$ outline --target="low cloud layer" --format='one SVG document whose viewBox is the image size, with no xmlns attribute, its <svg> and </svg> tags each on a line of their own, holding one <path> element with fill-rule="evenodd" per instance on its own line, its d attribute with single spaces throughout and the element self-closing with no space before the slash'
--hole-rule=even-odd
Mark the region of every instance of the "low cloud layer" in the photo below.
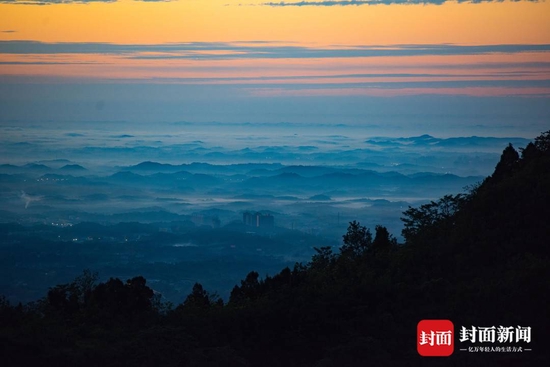
<svg viewBox="0 0 550 367">
<path fill-rule="evenodd" d="M 550 52 L 550 44 L 532 45 L 528 44 L 463 46 L 444 44 L 420 45 L 377 46 L 340 47 L 328 48 L 316 48 L 271 44 L 250 44 L 211 42 L 160 44 L 147 45 L 141 44 L 130 45 L 126 44 L 98 43 L 49 43 L 33 41 L 0 41 L 0 54 L 94 54 L 117 55 L 131 59 L 160 59 L 220 60 L 239 59 L 332 58 L 421 56 L 432 55 L 446 56 L 459 55 L 479 55 L 501 53 L 511 54 L 529 52 Z M 214 55 L 211 51 L 217 51 Z"/>
</svg>

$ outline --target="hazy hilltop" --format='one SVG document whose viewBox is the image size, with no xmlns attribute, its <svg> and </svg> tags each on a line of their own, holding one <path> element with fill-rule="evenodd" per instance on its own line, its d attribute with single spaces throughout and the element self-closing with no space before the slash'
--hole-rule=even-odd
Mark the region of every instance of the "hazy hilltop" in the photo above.
<svg viewBox="0 0 550 367">
<path fill-rule="evenodd" d="M 90 171 L 105 171 L 113 173 L 113 166 L 126 166 L 137 172 L 171 172 L 192 170 L 196 173 L 208 173 L 208 164 L 245 169 L 247 164 L 252 163 L 274 171 L 279 163 L 288 166 L 344 166 L 348 168 L 374 169 L 378 171 L 397 171 L 406 174 L 422 171 L 442 173 L 448 172 L 462 176 L 490 174 L 503 145 L 510 143 L 517 147 L 525 147 L 529 142 L 522 130 L 513 130 L 517 135 L 500 135 L 507 130 L 470 126 L 465 131 L 475 136 L 453 131 L 452 137 L 445 129 L 435 130 L 431 134 L 387 136 L 389 132 L 403 134 L 402 129 L 383 129 L 377 125 L 298 123 L 176 123 L 160 122 L 153 124 L 125 122 L 39 122 L 23 124 L 25 134 L 21 133 L 21 123 L 3 123 L 0 127 L 0 163 L 21 166 L 30 163 L 64 171 L 86 174 L 78 165 Z"/>
<path fill-rule="evenodd" d="M 545 365 L 549 359 L 547 330 L 550 326 L 546 304 L 550 291 L 550 253 L 548 248 L 550 208 L 550 131 L 541 135 L 519 152 L 510 145 L 504 149 L 492 175 L 464 194 L 448 195 L 403 212 L 403 243 L 399 244 L 384 225 L 369 229 L 358 222 L 350 223 L 341 247 L 318 246 L 310 260 L 283 269 L 271 276 L 262 276 L 253 270 L 233 289 L 227 303 L 197 283 L 183 302 L 172 306 L 161 303 L 144 278 L 134 277 L 125 282 L 113 279 L 97 284 L 92 273 L 85 273 L 72 283 L 52 288 L 43 300 L 32 305 L 13 307 L 3 300 L 0 315 L 2 320 L 0 336 L 7 365 L 18 366 L 40 363 L 62 365 L 111 365 L 270 366 L 308 366 L 421 365 L 425 361 L 415 351 L 416 325 L 423 318 L 453 320 L 456 331 L 461 327 L 502 325 L 514 328 L 531 327 L 530 341 L 517 339 L 515 344 L 527 349 L 522 352 L 469 353 L 470 342 L 457 342 L 453 356 L 432 361 L 439 365 Z"/>
</svg>

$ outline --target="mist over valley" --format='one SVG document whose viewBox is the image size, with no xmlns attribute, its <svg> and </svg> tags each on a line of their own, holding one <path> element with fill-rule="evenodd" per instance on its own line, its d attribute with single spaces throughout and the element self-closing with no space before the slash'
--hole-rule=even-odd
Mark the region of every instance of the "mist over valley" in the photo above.
<svg viewBox="0 0 550 367">
<path fill-rule="evenodd" d="M 507 143 L 523 148 L 530 141 L 524 138 L 470 137 L 437 137 L 426 134 L 404 137 L 372 135 L 370 129 L 347 125 L 281 124 L 161 123 L 154 125 L 119 123 L 33 124 L 22 131 L 9 124 L 1 127 L 0 204 L 2 271 L 0 290 L 12 302 L 36 300 L 53 284 L 67 282 L 87 268 L 98 271 L 102 279 L 116 277 L 124 279 L 140 273 L 168 300 L 179 303 L 196 281 L 226 298 L 233 287 L 251 268 L 265 275 L 310 259 L 316 247 L 329 246 L 338 249 L 349 222 L 356 220 L 371 228 L 383 224 L 400 242 L 403 225 L 400 218 L 408 206 L 418 206 L 447 194 L 457 194 L 478 183 L 490 174 Z"/>
</svg>

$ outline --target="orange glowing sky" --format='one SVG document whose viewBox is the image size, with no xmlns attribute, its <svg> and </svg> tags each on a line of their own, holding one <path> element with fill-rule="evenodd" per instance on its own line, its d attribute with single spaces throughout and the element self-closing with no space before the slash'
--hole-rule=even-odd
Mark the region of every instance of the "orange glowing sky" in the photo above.
<svg viewBox="0 0 550 367">
<path fill-rule="evenodd" d="M 280 7 L 258 6 L 264 1 L 250 0 L 247 5 L 237 6 L 243 1 L 221 0 L 184 0 L 168 2 L 143 2 L 128 0 L 121 0 L 114 3 L 56 4 L 44 6 L 0 4 L 0 22 L 2 30 L 15 30 L 17 33 L 0 33 L 0 40 L 20 39 L 53 42 L 163 43 L 170 42 L 223 42 L 253 40 L 293 42 L 323 45 L 343 44 L 348 45 L 424 44 L 453 43 L 461 44 L 548 43 L 550 38 L 550 2 L 510 2 L 473 4 L 452 2 L 441 5 L 401 5 L 302 7 Z"/>
</svg>

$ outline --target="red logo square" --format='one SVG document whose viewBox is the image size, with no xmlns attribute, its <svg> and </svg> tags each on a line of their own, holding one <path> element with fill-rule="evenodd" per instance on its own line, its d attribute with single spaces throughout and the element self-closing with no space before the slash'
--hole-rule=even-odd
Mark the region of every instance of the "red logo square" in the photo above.
<svg viewBox="0 0 550 367">
<path fill-rule="evenodd" d="M 442 357 L 449 356 L 454 352 L 454 324 L 449 320 L 421 320 L 417 326 L 417 351 L 422 356 L 438 356 Z"/>
</svg>

